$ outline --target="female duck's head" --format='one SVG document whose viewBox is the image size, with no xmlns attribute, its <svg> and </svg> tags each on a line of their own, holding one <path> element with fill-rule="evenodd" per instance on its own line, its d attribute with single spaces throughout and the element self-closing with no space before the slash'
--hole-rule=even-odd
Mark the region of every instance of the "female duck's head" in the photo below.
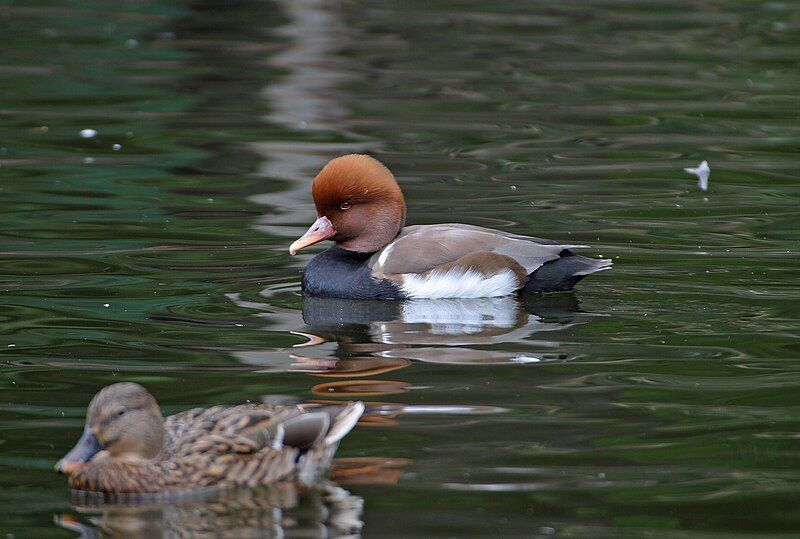
<svg viewBox="0 0 800 539">
<path fill-rule="evenodd" d="M 89 405 L 83 434 L 72 450 L 68 453 L 56 464 L 55 469 L 60 472 L 69 474 L 85 463 L 108 458 L 114 458 L 130 460 L 155 458 L 162 450 L 164 439 L 163 417 L 155 399 L 144 387 L 135 383 L 117 383 L 104 388 L 96 394 Z"/>
<path fill-rule="evenodd" d="M 318 218 L 305 234 L 291 245 L 289 253 L 294 254 L 301 249 L 327 239 L 334 241 L 339 247 L 352 251 L 367 253 L 374 252 L 386 246 L 399 232 L 405 223 L 406 208 L 402 192 L 393 175 L 383 164 L 371 157 L 364 155 L 350 154 L 331 160 L 320 172 L 313 182 L 312 193 Z"/>
</svg>

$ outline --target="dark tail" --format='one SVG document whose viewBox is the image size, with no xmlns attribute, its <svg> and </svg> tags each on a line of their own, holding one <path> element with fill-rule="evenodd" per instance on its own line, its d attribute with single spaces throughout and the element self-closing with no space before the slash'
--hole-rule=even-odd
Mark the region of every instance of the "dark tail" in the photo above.
<svg viewBox="0 0 800 539">
<path fill-rule="evenodd" d="M 544 292 L 565 291 L 572 290 L 577 283 L 589 274 L 611 269 L 612 261 L 605 259 L 593 259 L 572 253 L 569 249 L 565 249 L 559 253 L 559 258 L 547 262 L 529 275 L 529 281 L 522 290 L 520 294 L 528 294 Z"/>
</svg>

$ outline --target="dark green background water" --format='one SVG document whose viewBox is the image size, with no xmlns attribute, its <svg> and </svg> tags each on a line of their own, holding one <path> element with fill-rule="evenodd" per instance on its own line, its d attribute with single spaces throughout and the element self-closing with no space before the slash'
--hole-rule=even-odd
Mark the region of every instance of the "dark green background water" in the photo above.
<svg viewBox="0 0 800 539">
<path fill-rule="evenodd" d="M 800 10 L 797 3 L 720 0 L 704 2 L 484 2 L 168 1 L 44 1 L 0 2 L 0 504 L 0 532 L 30 537 L 75 536 L 53 524 L 53 514 L 78 515 L 69 505 L 66 481 L 51 470 L 81 432 L 86 403 L 101 386 L 125 379 L 150 387 L 167 412 L 276 394 L 306 399 L 364 399 L 380 421 L 358 427 L 343 443 L 339 456 L 400 460 L 401 479 L 341 485 L 362 500 L 366 536 L 699 536 L 800 532 L 800 346 L 798 317 Z M 410 224 L 458 221 L 593 246 L 587 253 L 615 258 L 614 270 L 584 280 L 574 295 L 419 305 L 305 304 L 299 292 L 300 271 L 313 252 L 292 259 L 286 249 L 313 219 L 309 181 L 330 157 L 353 151 L 371 152 L 395 171 L 407 196 Z M 702 193 L 681 169 L 706 159 L 712 168 L 709 192 Z M 316 335 L 326 343 L 294 349 Z"/>
</svg>

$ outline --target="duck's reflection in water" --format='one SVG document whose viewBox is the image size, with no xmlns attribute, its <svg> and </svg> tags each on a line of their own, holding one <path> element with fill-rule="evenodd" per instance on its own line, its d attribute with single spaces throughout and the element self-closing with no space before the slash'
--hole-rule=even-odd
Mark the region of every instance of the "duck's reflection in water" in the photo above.
<svg viewBox="0 0 800 539">
<path fill-rule="evenodd" d="M 363 499 L 354 495 L 331 481 L 310 489 L 299 490 L 292 484 L 271 485 L 266 487 L 228 490 L 209 495 L 165 503 L 94 504 L 84 496 L 74 492 L 71 502 L 81 519 L 68 515 L 55 515 L 54 520 L 60 527 L 71 530 L 86 538 L 103 537 L 147 538 L 152 537 L 329 537 L 358 536 L 362 526 Z M 403 459 L 357 458 L 335 462 L 330 478 L 354 484 L 393 484 L 398 480 L 406 463 Z"/>
<path fill-rule="evenodd" d="M 559 342 L 550 335 L 589 320 L 590 315 L 579 312 L 577 299 L 571 293 L 547 296 L 482 298 L 474 299 L 413 300 L 401 302 L 343 300 L 330 298 L 304 298 L 303 319 L 310 330 L 299 333 L 309 338 L 309 342 L 333 341 L 339 344 L 333 358 L 316 359 L 306 354 L 294 353 L 297 368 L 306 366 L 309 371 L 318 370 L 317 374 L 355 374 L 361 367 L 362 375 L 375 374 L 402 367 L 410 360 L 455 364 L 513 364 L 538 362 L 548 359 L 564 359 L 558 352 Z M 548 351 L 518 351 L 519 346 L 496 347 L 503 343 L 522 343 L 525 348 L 544 349 Z"/>
<path fill-rule="evenodd" d="M 334 459 L 328 480 L 310 488 L 298 488 L 294 483 L 282 483 L 252 488 L 236 488 L 205 494 L 189 495 L 169 502 L 149 503 L 145 500 L 123 503 L 100 502 L 90 494 L 73 491 L 70 500 L 73 508 L 82 518 L 62 514 L 54 515 L 55 524 L 87 538 L 108 537 L 142 538 L 159 537 L 360 537 L 364 500 L 339 485 L 351 484 L 392 485 L 398 482 L 410 460 L 400 458 L 356 457 Z"/>
<path fill-rule="evenodd" d="M 313 385 L 312 392 L 323 399 L 364 400 L 368 410 L 360 420 L 360 425 L 395 426 L 400 415 L 419 414 L 450 415 L 472 415 L 504 412 L 501 407 L 472 405 L 415 405 L 372 400 L 419 389 L 407 381 L 367 378 L 394 372 L 417 361 L 431 363 L 459 365 L 517 365 L 566 358 L 559 350 L 559 333 L 589 320 L 593 315 L 579 311 L 577 299 L 571 293 L 545 296 L 405 301 L 401 302 L 347 300 L 328 298 L 304 298 L 302 316 L 307 327 L 295 333 L 309 340 L 295 347 L 290 369 L 322 378 L 336 378 Z M 332 400 L 319 400 L 332 405 Z"/>
<path fill-rule="evenodd" d="M 253 350 L 233 352 L 243 363 L 304 373 L 328 380 L 314 384 L 310 390 L 321 399 L 364 400 L 368 409 L 359 422 L 363 425 L 394 425 L 399 414 L 431 414 L 466 415 L 503 412 L 502 408 L 491 406 L 409 405 L 371 400 L 419 389 L 407 381 L 369 378 L 378 375 L 388 375 L 394 378 L 400 370 L 416 362 L 458 365 L 520 365 L 570 358 L 563 350 L 560 339 L 567 338 L 572 327 L 588 322 L 597 315 L 579 311 L 579 301 L 571 294 L 554 294 L 541 296 L 397 301 L 371 301 L 305 297 L 301 316 L 306 327 L 291 332 L 305 338 L 306 342 L 294 346 L 288 366 L 283 356 Z M 258 304 L 231 297 L 239 306 L 250 308 L 263 308 Z M 332 404 L 337 401 L 320 400 Z"/>
</svg>

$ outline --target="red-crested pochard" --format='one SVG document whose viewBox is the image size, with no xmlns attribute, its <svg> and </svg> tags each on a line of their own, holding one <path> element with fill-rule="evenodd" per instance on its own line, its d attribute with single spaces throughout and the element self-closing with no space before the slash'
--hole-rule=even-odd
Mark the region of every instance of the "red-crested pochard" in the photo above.
<svg viewBox="0 0 800 539">
<path fill-rule="evenodd" d="M 553 241 L 464 224 L 447 224 L 404 226 L 406 210 L 403 194 L 392 173 L 379 161 L 369 156 L 352 154 L 330 160 L 313 181 L 312 194 L 318 218 L 305 234 L 290 246 L 291 254 L 328 238 L 335 244 L 311 260 L 303 273 L 302 288 L 307 295 L 356 299 L 471 298 L 570 290 L 586 275 L 611 268 L 611 260 L 593 259 L 572 253 L 569 249 L 583 246 L 559 244 Z"/>
</svg>

